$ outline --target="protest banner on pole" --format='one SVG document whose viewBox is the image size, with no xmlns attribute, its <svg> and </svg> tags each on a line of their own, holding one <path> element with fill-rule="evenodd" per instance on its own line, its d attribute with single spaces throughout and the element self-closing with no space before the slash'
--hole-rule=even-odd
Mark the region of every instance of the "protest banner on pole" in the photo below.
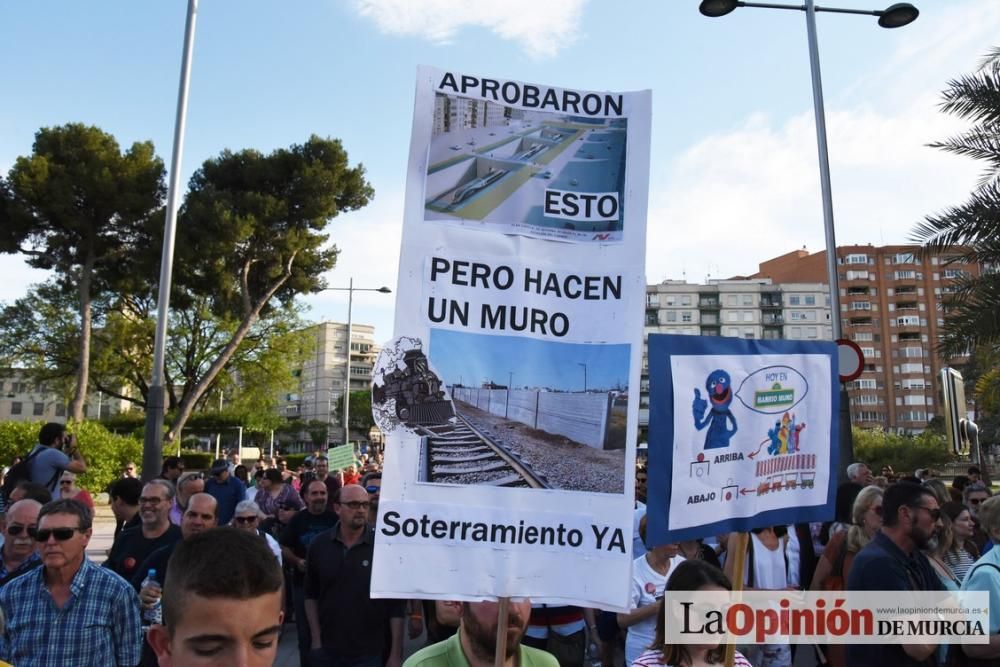
<svg viewBox="0 0 1000 667">
<path fill-rule="evenodd" d="M 351 443 L 334 447 L 328 449 L 327 453 L 329 469 L 331 471 L 343 470 L 356 463 L 354 447 Z"/>
<path fill-rule="evenodd" d="M 755 528 L 830 519 L 833 513 L 837 460 L 839 394 L 836 345 L 831 342 L 653 335 L 648 336 L 650 399 L 647 525 L 648 544 L 663 544 Z"/>
<path fill-rule="evenodd" d="M 612 93 L 558 88 L 421 67 L 418 75 L 397 294 L 394 340 L 384 346 L 373 375 L 373 414 L 387 441 L 372 583 L 372 596 L 474 600 L 487 598 L 524 597 L 614 609 L 627 607 L 634 503 L 634 466 L 644 299 L 645 216 L 648 184 L 650 92 Z"/>
</svg>

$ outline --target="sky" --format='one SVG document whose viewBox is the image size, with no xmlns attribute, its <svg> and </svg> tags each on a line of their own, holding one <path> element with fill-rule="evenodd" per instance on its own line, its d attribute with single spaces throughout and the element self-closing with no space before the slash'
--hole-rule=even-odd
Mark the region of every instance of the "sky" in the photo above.
<svg viewBox="0 0 1000 667">
<path fill-rule="evenodd" d="M 433 369 L 447 385 L 481 386 L 490 382 L 515 388 L 544 388 L 562 391 L 579 392 L 588 389 L 625 389 L 628 385 L 630 346 L 626 344 L 601 345 L 564 343 L 538 340 L 524 337 L 478 334 L 431 328 L 429 355 Z M 446 354 L 436 354 L 437 350 L 445 350 Z"/>
<path fill-rule="evenodd" d="M 227 149 L 269 151 L 305 141 L 312 134 L 341 138 L 353 163 L 362 163 L 377 195 L 367 208 L 334 218 L 328 231 L 341 253 L 337 267 L 326 276 L 329 286 L 396 287 L 416 66 L 422 63 L 459 72 L 570 88 L 619 91 L 651 89 L 653 101 L 646 276 L 649 284 L 672 278 L 695 282 L 756 272 L 759 262 L 803 247 L 812 253 L 825 247 L 804 13 L 742 7 L 724 18 L 701 17 L 697 0 L 569 0 L 478 2 L 471 0 L 312 0 L 308 2 L 201 1 L 197 20 L 187 125 L 181 173 L 184 184 L 201 163 Z M 939 111 L 940 94 L 950 79 L 973 71 L 1000 34 L 1000 3 L 993 0 L 915 0 L 922 14 L 915 23 L 897 30 L 881 30 L 871 17 L 819 13 L 817 20 L 829 141 L 837 244 L 902 244 L 922 217 L 963 201 L 975 183 L 979 165 L 926 146 L 960 131 L 968 125 Z M 7 173 L 17 156 L 29 154 L 38 128 L 78 122 L 95 125 L 114 135 L 123 146 L 150 139 L 166 164 L 170 164 L 186 7 L 182 0 L 77 2 L 32 1 L 0 3 L 0 172 Z M 392 337 L 394 297 L 362 291 L 354 297 L 353 321 L 374 324 L 379 341 Z M 0 302 L 16 299 L 46 274 L 27 268 L 20 256 L 0 255 Z M 311 320 L 346 320 L 347 293 L 334 291 L 305 298 Z M 840 0 L 835 7 L 882 9 L 876 1 Z"/>
</svg>

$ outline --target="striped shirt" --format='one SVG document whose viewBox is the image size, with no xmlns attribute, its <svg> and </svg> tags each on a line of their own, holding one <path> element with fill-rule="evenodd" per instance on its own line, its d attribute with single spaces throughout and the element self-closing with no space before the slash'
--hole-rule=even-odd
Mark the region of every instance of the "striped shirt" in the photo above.
<svg viewBox="0 0 1000 667">
<path fill-rule="evenodd" d="M 93 564 L 86 557 L 70 584 L 70 597 L 61 609 L 57 607 L 44 581 L 44 565 L 12 581 L 0 590 L 0 605 L 5 613 L 7 621 L 0 656 L 19 667 L 61 667 L 68 664 L 77 667 L 96 667 L 133 666 L 139 663 L 142 640 L 138 595 L 129 584 L 117 574 Z"/>
<path fill-rule="evenodd" d="M 964 580 L 966 575 L 973 565 L 975 560 L 969 552 L 961 548 L 957 551 L 950 549 L 944 554 L 944 560 L 960 584 Z"/>
<path fill-rule="evenodd" d="M 632 663 L 632 667 L 669 667 L 662 660 L 662 652 L 658 650 L 648 650 L 643 653 Z M 735 651 L 734 667 L 753 667 L 749 661 L 738 651 Z"/>
</svg>

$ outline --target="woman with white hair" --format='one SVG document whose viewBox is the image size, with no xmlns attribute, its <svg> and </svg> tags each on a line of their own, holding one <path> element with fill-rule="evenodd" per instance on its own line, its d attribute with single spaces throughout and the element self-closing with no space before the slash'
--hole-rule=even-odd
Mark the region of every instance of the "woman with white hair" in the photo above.
<svg viewBox="0 0 1000 667">
<path fill-rule="evenodd" d="M 276 539 L 259 527 L 263 514 L 255 501 L 245 500 L 237 504 L 231 525 L 238 529 L 257 534 L 266 540 L 268 545 L 274 553 L 280 566 L 282 563 L 281 548 Z"/>
</svg>

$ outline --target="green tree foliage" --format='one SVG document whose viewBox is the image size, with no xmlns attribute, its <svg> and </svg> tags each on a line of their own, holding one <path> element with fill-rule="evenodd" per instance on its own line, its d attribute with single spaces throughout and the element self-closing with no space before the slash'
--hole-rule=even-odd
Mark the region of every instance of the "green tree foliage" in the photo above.
<svg viewBox="0 0 1000 667">
<path fill-rule="evenodd" d="M 72 418 L 80 421 L 88 389 L 93 298 L 132 280 L 147 224 L 159 212 L 164 194 L 164 168 L 150 142 L 137 142 L 123 153 L 112 136 L 95 127 L 74 123 L 37 131 L 31 155 L 19 157 L 0 186 L 0 253 L 23 253 L 32 267 L 54 271 L 57 289 L 75 296 L 79 330 L 75 391 L 70 410 Z"/>
<path fill-rule="evenodd" d="M 891 465 L 898 474 L 910 474 L 918 468 L 940 467 L 954 458 L 943 436 L 927 431 L 916 436 L 893 434 L 880 429 L 866 429 L 852 428 L 855 460 L 866 462 L 873 471 L 879 471 L 883 465 Z"/>
<path fill-rule="evenodd" d="M 309 420 L 305 425 L 305 431 L 307 432 L 314 447 L 325 450 L 327 446 L 329 434 L 329 424 L 320 420 Z"/>
<path fill-rule="evenodd" d="M 264 155 L 255 150 L 225 151 L 217 158 L 206 161 L 191 180 L 178 229 L 177 283 L 191 293 L 209 298 L 214 315 L 237 323 L 230 339 L 204 371 L 196 385 L 182 398 L 166 439 L 174 438 L 258 320 L 269 312 L 291 302 L 296 295 L 324 288 L 322 275 L 334 267 L 337 251 L 323 231 L 333 216 L 365 206 L 374 195 L 361 166 L 350 168 L 346 152 L 339 141 L 312 136 L 306 143 Z"/>
<path fill-rule="evenodd" d="M 111 482 L 118 478 L 125 463 L 141 461 L 142 443 L 139 438 L 114 434 L 96 421 L 69 423 L 69 430 L 75 433 L 87 465 L 87 472 L 79 477 L 79 486 L 93 492 L 103 492 Z M 7 464 L 16 456 L 25 456 L 38 441 L 38 434 L 43 422 L 20 422 L 6 421 L 0 423 L 0 460 Z"/>
<path fill-rule="evenodd" d="M 349 427 L 353 437 L 360 435 L 367 439 L 368 433 L 375 424 L 371 404 L 371 389 L 366 390 L 352 391 L 350 395 Z M 343 415 L 343 401 L 339 401 L 335 410 L 337 419 L 342 431 Z"/>
<path fill-rule="evenodd" d="M 914 231 L 912 237 L 928 253 L 949 253 L 959 262 L 978 263 L 987 269 L 980 277 L 969 276 L 958 281 L 957 290 L 946 305 L 946 318 L 941 350 L 952 355 L 966 353 L 971 347 L 988 346 L 995 348 L 1000 342 L 1000 273 L 996 270 L 1000 265 L 1000 50 L 995 50 L 985 58 L 978 71 L 951 81 L 943 94 L 942 111 L 971 122 L 971 129 L 931 146 L 953 154 L 969 157 L 984 162 L 984 170 L 977 186 L 965 203 L 927 217 Z"/>
</svg>

